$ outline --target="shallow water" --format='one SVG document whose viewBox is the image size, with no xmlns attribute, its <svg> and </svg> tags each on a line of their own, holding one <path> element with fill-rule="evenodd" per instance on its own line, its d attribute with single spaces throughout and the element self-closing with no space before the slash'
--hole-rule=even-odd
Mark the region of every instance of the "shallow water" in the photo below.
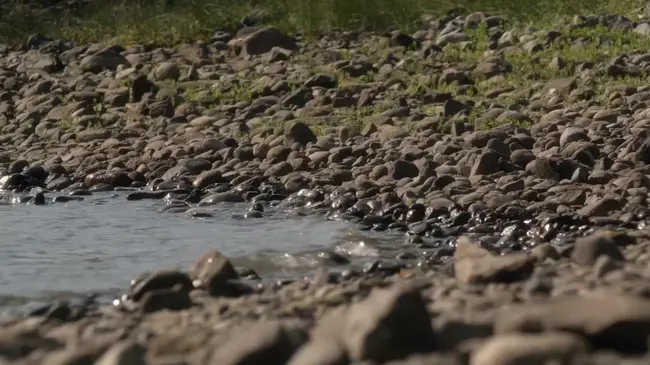
<svg viewBox="0 0 650 365">
<path fill-rule="evenodd" d="M 282 212 L 269 213 L 269 217 L 258 219 L 237 218 L 247 211 L 248 204 L 220 206 L 214 217 L 203 219 L 189 218 L 183 214 L 161 213 L 162 201 L 141 201 L 127 202 L 124 194 L 108 194 L 88 197 L 85 201 L 52 204 L 41 206 L 22 204 L 0 205 L 0 309 L 4 309 L 49 301 L 55 298 L 68 298 L 93 293 L 106 297 L 117 295 L 128 287 L 129 280 L 145 271 L 167 268 L 188 269 L 191 264 L 206 251 L 216 248 L 233 259 L 235 264 L 256 270 L 261 276 L 274 278 L 293 277 L 312 271 L 317 263 L 317 252 L 325 250 L 334 250 L 349 256 L 370 258 L 378 255 L 379 247 L 394 244 L 396 237 L 388 237 L 384 234 L 360 233 L 352 225 L 315 216 L 286 218 Z"/>
</svg>

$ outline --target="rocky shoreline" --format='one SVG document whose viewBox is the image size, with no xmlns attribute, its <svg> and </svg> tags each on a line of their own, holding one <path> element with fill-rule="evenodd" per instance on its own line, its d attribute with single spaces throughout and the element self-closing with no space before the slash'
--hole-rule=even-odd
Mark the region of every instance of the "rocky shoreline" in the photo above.
<svg viewBox="0 0 650 365">
<path fill-rule="evenodd" d="M 650 311 L 648 202 L 650 149 L 649 131 L 650 24 L 616 15 L 576 18 L 547 29 L 512 27 L 506 18 L 475 13 L 426 19 L 426 27 L 412 34 L 336 33 L 316 39 L 295 38 L 273 28 L 247 27 L 234 34 L 216 32 L 210 40 L 168 48 L 139 45 L 80 45 L 34 36 L 24 50 L 0 46 L 0 183 L 5 204 L 59 204 L 107 191 L 128 191 L 127 200 L 164 199 L 166 212 L 209 219 L 222 203 L 250 203 L 247 219 L 263 217 L 269 206 L 299 215 L 312 214 L 343 220 L 364 230 L 405 232 L 405 246 L 418 248 L 418 254 L 400 255 L 393 261 L 377 261 L 361 270 L 331 270 L 328 264 L 347 264 L 346 256 L 330 254 L 311 278 L 261 285 L 252 272 L 236 268 L 216 249 L 202 257 L 187 272 L 163 269 L 134 278 L 126 294 L 107 307 L 92 302 L 51 304 L 24 317 L 3 319 L 0 334 L 0 363 L 39 364 L 474 364 L 647 364 Z"/>
</svg>

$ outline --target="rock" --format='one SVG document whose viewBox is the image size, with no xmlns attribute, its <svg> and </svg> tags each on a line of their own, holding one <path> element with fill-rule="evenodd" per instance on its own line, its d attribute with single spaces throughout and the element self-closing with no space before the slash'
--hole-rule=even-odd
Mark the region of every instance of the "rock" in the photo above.
<svg viewBox="0 0 650 365">
<path fill-rule="evenodd" d="M 624 353 L 642 353 L 648 350 L 647 338 L 650 334 L 650 301 L 641 298 L 618 294 L 610 295 L 605 292 L 601 295 L 595 294 L 588 296 L 576 296 L 555 298 L 541 303 L 528 303 L 504 308 L 499 314 L 495 323 L 495 332 L 499 334 L 518 332 L 530 332 L 526 329 L 534 329 L 538 331 L 566 331 L 583 336 L 588 339 L 591 346 L 595 349 L 610 349 Z"/>
<path fill-rule="evenodd" d="M 218 183 L 222 183 L 229 182 L 223 176 L 221 170 L 207 170 L 209 171 L 204 171 L 199 174 L 193 182 L 192 186 L 198 189 L 203 189 L 211 185 Z"/>
<path fill-rule="evenodd" d="M 182 284 L 178 284 L 173 287 L 148 291 L 141 297 L 140 309 L 141 313 L 149 313 L 156 312 L 161 310 L 176 311 L 184 310 L 192 307 L 192 301 L 189 295 L 189 288 Z"/>
<path fill-rule="evenodd" d="M 589 141 L 589 138 L 584 130 L 580 128 L 572 127 L 565 128 L 560 137 L 560 147 L 562 148 L 572 142 L 583 141 Z"/>
<path fill-rule="evenodd" d="M 238 275 L 231 263 L 224 255 L 217 251 L 210 251 L 203 255 L 194 265 L 191 270 L 190 276 L 193 282 L 194 287 L 203 289 L 213 296 L 229 296 L 231 292 L 228 281 L 238 279 Z"/>
<path fill-rule="evenodd" d="M 131 295 L 130 296 L 132 300 L 139 301 L 146 293 L 161 289 L 171 289 L 178 285 L 184 290 L 188 292 L 193 288 L 192 281 L 188 275 L 182 272 L 174 270 L 159 270 L 147 274 L 132 283 Z"/>
<path fill-rule="evenodd" d="M 87 129 L 77 133 L 76 138 L 77 141 L 82 143 L 85 142 L 89 142 L 97 140 L 104 140 L 110 137 L 110 132 L 106 130 L 98 129 Z"/>
<path fill-rule="evenodd" d="M 245 55 L 260 55 L 269 52 L 275 47 L 277 47 L 289 50 L 299 50 L 295 39 L 283 33 L 277 29 L 269 27 L 270 28 L 263 28 L 241 37 L 237 37 L 229 42 L 233 47 L 240 49 Z"/>
<path fill-rule="evenodd" d="M 312 132 L 308 125 L 302 122 L 298 121 L 294 121 L 285 127 L 284 136 L 285 144 L 289 146 L 296 142 L 304 146 L 305 145 L 310 142 L 312 143 L 316 143 L 317 139 L 316 135 Z"/>
<path fill-rule="evenodd" d="M 169 80 L 177 81 L 181 75 L 180 69 L 176 63 L 170 62 L 163 62 L 155 69 L 154 74 L 155 79 L 160 81 Z"/>
<path fill-rule="evenodd" d="M 297 329 L 286 329 L 279 321 L 263 321 L 235 330 L 217 349 L 213 355 L 210 364 L 219 365 L 256 365 L 260 364 L 277 365 L 285 365 L 292 355 L 297 347 L 303 343 L 306 336 Z"/>
<path fill-rule="evenodd" d="M 383 362 L 404 357 L 411 354 L 431 351 L 434 347 L 434 333 L 432 329 L 426 305 L 417 287 L 406 285 L 396 285 L 391 288 L 374 290 L 367 299 L 350 307 L 342 333 L 343 342 L 352 361 L 368 361 Z"/>
<path fill-rule="evenodd" d="M 531 364 L 546 364 L 550 363 L 567 364 L 582 355 L 587 353 L 589 346 L 584 340 L 577 336 L 568 333 L 552 332 L 540 334 L 506 334 L 490 338 L 475 351 L 471 355 L 469 365 L 508 365 Z"/>
<path fill-rule="evenodd" d="M 234 192 L 224 192 L 222 193 L 217 193 L 211 194 L 202 199 L 198 204 L 200 206 L 205 206 L 212 205 L 220 203 L 238 203 L 246 201 L 242 196 Z"/>
<path fill-rule="evenodd" d="M 125 65 L 129 66 L 128 60 L 111 48 L 107 48 L 85 57 L 81 61 L 80 66 L 83 71 L 98 73 L 104 70 L 115 70 L 120 65 Z"/>
<path fill-rule="evenodd" d="M 635 239 L 625 234 L 620 234 L 616 232 L 601 231 L 592 234 L 588 236 L 577 239 L 571 257 L 572 261 L 580 265 L 587 266 L 591 266 L 596 263 L 597 259 L 603 255 L 615 260 L 624 260 L 623 254 L 619 246 L 619 242 L 627 244 L 632 243 Z"/>
<path fill-rule="evenodd" d="M 584 207 L 579 211 L 586 216 L 593 217 L 605 217 L 610 215 L 614 211 L 622 209 L 622 204 L 617 198 L 607 196 L 600 199 L 595 200 Z"/>
<path fill-rule="evenodd" d="M 476 160 L 474 164 L 471 169 L 470 176 L 483 175 L 488 175 L 496 173 L 501 171 L 500 160 L 499 154 L 489 150 L 482 153 Z"/>
<path fill-rule="evenodd" d="M 25 331 L 7 330 L 3 329 L 2 333 L 0 333 L 0 356 L 9 361 L 18 361 L 18 359 L 25 357 L 36 351 L 51 351 L 61 348 L 63 344 L 59 341 L 51 338 L 45 337 L 35 331 Z"/>
<path fill-rule="evenodd" d="M 493 282 L 509 283 L 517 281 L 526 280 L 533 273 L 535 258 L 523 253 L 514 253 L 503 256 L 496 256 L 481 248 L 478 243 L 472 242 L 465 237 L 460 237 L 457 242 L 456 252 L 454 256 L 454 270 L 456 279 L 461 283 L 466 284 L 481 284 Z"/>
<path fill-rule="evenodd" d="M 126 341 L 124 342 L 116 343 L 95 362 L 95 365 L 145 365 L 146 363 L 145 359 L 146 349 L 139 344 Z"/>
<path fill-rule="evenodd" d="M 305 82 L 304 87 L 309 88 L 316 87 L 320 87 L 328 89 L 336 88 L 338 85 L 337 79 L 333 76 L 322 74 L 316 74 L 309 79 Z"/>
<path fill-rule="evenodd" d="M 394 179 L 397 180 L 408 177 L 414 178 L 419 175 L 419 170 L 417 166 L 413 163 L 405 160 L 397 160 L 390 166 L 389 171 L 390 176 Z"/>
<path fill-rule="evenodd" d="M 131 185 L 133 181 L 125 171 L 111 171 L 109 172 L 103 172 L 93 173 L 86 176 L 83 181 L 85 186 L 90 188 L 97 185 L 104 184 L 109 185 L 115 187 L 127 187 Z"/>
<path fill-rule="evenodd" d="M 304 345 L 293 355 L 287 365 L 345 365 L 350 364 L 345 350 L 341 344 L 335 341 L 311 341 Z"/>
</svg>

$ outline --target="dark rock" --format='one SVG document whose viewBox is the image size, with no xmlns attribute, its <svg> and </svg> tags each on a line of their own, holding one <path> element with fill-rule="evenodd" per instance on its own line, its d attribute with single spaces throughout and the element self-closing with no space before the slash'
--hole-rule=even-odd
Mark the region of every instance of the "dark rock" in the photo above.
<svg viewBox="0 0 650 365">
<path fill-rule="evenodd" d="M 142 313 L 150 313 L 162 310 L 178 311 L 190 308 L 192 306 L 192 302 L 189 296 L 189 289 L 183 285 L 177 283 L 173 288 L 169 288 L 147 291 L 142 297 L 140 301 L 140 309 Z"/>
<path fill-rule="evenodd" d="M 171 289 L 178 285 L 184 290 L 188 292 L 192 289 L 192 281 L 186 273 L 174 270 L 161 270 L 148 273 L 135 280 L 132 284 L 131 295 L 130 294 L 131 299 L 137 302 L 147 293 L 153 291 L 163 289 Z"/>
<path fill-rule="evenodd" d="M 403 160 L 397 160 L 390 166 L 389 171 L 390 176 L 394 179 L 397 180 L 408 177 L 413 178 L 419 175 L 419 170 L 417 166 L 413 163 L 409 161 Z"/>
</svg>

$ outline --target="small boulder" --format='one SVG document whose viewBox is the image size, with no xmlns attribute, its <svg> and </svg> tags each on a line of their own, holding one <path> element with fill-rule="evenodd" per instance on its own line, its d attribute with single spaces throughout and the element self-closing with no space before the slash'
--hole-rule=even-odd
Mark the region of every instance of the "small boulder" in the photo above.
<svg viewBox="0 0 650 365">
<path fill-rule="evenodd" d="M 270 51 L 275 47 L 277 47 L 289 50 L 298 50 L 298 46 L 295 39 L 283 33 L 275 28 L 269 27 L 256 30 L 251 33 L 248 33 L 247 28 L 241 30 L 239 35 L 228 43 L 236 49 L 240 49 L 243 54 L 254 56 L 264 54 Z"/>
<path fill-rule="evenodd" d="M 286 145 L 291 145 L 296 142 L 302 145 L 305 145 L 310 142 L 315 143 L 317 142 L 317 137 L 309 127 L 308 125 L 302 122 L 298 121 L 293 121 L 286 126 L 284 133 L 284 140 Z"/>
<path fill-rule="evenodd" d="M 231 263 L 229 259 L 219 252 L 215 250 L 206 253 L 196 262 L 191 270 L 190 276 L 192 280 L 194 287 L 205 289 L 211 296 L 221 296 L 230 294 L 230 289 L 229 280 L 234 280 L 238 279 L 238 275 Z"/>
<path fill-rule="evenodd" d="M 634 242 L 634 238 L 627 235 L 627 234 L 609 231 L 594 233 L 588 236 L 577 239 L 573 250 L 571 256 L 572 261 L 583 266 L 593 266 L 600 256 L 606 256 L 614 260 L 622 261 L 625 259 L 622 251 L 620 247 L 621 244 L 629 244 Z"/>
<path fill-rule="evenodd" d="M 176 81 L 180 78 L 181 74 L 180 69 L 176 63 L 170 62 L 163 62 L 155 69 L 154 74 L 154 79 L 162 81 L 167 80 L 171 80 Z"/>
<path fill-rule="evenodd" d="M 410 285 L 396 285 L 391 288 L 374 290 L 367 299 L 351 306 L 347 315 L 342 334 L 343 342 L 351 359 L 356 362 L 367 360 L 381 363 L 416 353 L 424 353 L 432 351 L 434 347 L 434 333 L 426 304 L 418 288 Z"/>
<path fill-rule="evenodd" d="M 558 333 L 530 334 L 508 334 L 492 337 L 471 354 L 469 365 L 508 365 L 531 364 L 547 364 L 552 363 L 567 364 L 580 355 L 587 353 L 589 346 L 583 339 L 573 334 L 556 332 Z"/>
<path fill-rule="evenodd" d="M 494 255 L 490 252 L 480 247 L 478 243 L 474 243 L 464 236 L 458 239 L 456 251 L 454 257 L 454 270 L 456 279 L 461 283 L 466 284 L 482 284 L 496 282 L 507 283 L 525 280 L 530 277 L 534 268 L 535 258 L 525 253 L 514 253 L 503 256 Z"/>
<path fill-rule="evenodd" d="M 291 357 L 294 352 L 305 340 L 306 334 L 298 328 L 288 328 L 278 321 L 269 320 L 260 322 L 241 328 L 235 329 L 213 354 L 211 364 L 228 365 L 256 365 L 260 364 L 273 365 L 285 365 Z"/>
</svg>

